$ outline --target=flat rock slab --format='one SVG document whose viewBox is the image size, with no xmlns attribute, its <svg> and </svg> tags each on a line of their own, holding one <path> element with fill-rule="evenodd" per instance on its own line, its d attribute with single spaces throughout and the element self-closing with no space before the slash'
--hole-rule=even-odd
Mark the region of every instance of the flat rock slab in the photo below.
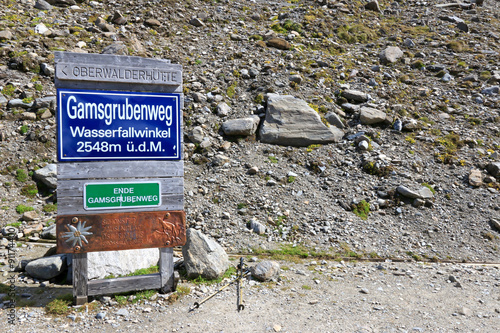
<svg viewBox="0 0 500 333">
<path fill-rule="evenodd" d="M 411 189 L 405 186 L 401 185 L 397 187 L 397 192 L 405 197 L 413 199 L 430 199 L 434 197 L 432 191 L 428 188 L 424 186 L 418 189 Z"/>
<path fill-rule="evenodd" d="M 284 50 L 288 50 L 291 48 L 291 44 L 286 41 L 286 40 L 279 38 L 272 38 L 267 41 L 267 45 L 268 47 L 272 47 Z"/>
<path fill-rule="evenodd" d="M 369 107 L 361 107 L 360 112 L 360 120 L 362 124 L 369 125 L 380 123 L 384 122 L 386 119 L 386 113 L 377 109 Z"/>
<path fill-rule="evenodd" d="M 362 103 L 367 102 L 368 100 L 368 96 L 366 93 L 356 90 L 345 90 L 342 92 L 342 96 L 348 100 L 353 102 Z"/>
<path fill-rule="evenodd" d="M 260 131 L 261 142 L 289 146 L 308 146 L 312 144 L 325 144 L 339 141 L 344 135 L 343 131 L 335 127 L 328 127 L 322 122 L 318 113 L 313 109 L 303 100 L 287 95 L 268 94 L 267 107 L 265 120 Z"/>
<path fill-rule="evenodd" d="M 87 254 L 88 262 L 88 279 L 102 279 L 110 275 L 116 276 L 129 274 L 139 269 L 148 268 L 158 264 L 159 258 L 159 250 L 156 248 L 152 248 L 148 249 L 130 250 L 117 251 L 95 252 L 90 252 Z"/>
</svg>

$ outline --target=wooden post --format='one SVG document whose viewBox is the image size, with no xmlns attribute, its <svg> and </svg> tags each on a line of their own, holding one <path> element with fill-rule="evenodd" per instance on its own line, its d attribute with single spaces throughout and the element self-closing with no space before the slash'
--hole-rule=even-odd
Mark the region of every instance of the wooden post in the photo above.
<svg viewBox="0 0 500 333">
<path fill-rule="evenodd" d="M 161 284 L 161 292 L 166 293 L 171 292 L 175 290 L 174 281 L 174 273 L 173 252 L 173 248 L 160 248 L 160 261 L 159 265 Z"/>
<path fill-rule="evenodd" d="M 73 280 L 73 297 L 75 305 L 81 305 L 87 303 L 88 299 L 88 268 L 87 253 L 82 253 L 80 254 L 73 254 L 72 264 Z"/>
</svg>

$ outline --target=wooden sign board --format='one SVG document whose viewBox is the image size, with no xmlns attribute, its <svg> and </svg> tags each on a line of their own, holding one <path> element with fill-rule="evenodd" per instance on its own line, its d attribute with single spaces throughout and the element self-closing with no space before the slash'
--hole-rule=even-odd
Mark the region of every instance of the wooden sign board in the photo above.
<svg viewBox="0 0 500 333">
<path fill-rule="evenodd" d="M 57 253 L 73 253 L 73 293 L 76 305 L 85 303 L 89 295 L 157 288 L 165 292 L 175 290 L 172 247 L 185 244 L 186 238 L 183 188 L 182 133 L 182 66 L 173 64 L 168 60 L 126 56 L 55 52 L 55 83 L 58 93 L 58 184 Z M 105 280 L 87 281 L 87 252 L 133 249 L 160 248 L 160 274 Z"/>
<path fill-rule="evenodd" d="M 172 247 L 184 244 L 186 240 L 185 223 L 185 215 L 183 211 L 123 213 L 113 213 L 94 215 L 61 215 L 57 217 L 57 253 L 82 253 L 100 251 L 131 249 Z"/>
</svg>

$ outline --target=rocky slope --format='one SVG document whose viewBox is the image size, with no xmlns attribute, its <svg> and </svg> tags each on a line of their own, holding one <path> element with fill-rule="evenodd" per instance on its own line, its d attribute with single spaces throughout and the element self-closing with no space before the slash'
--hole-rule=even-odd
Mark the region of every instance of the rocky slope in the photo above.
<svg viewBox="0 0 500 333">
<path fill-rule="evenodd" d="M 200 1 L 129 1 L 17 0 L 0 0 L 0 16 L 0 170 L 1 224 L 12 224 L 23 218 L 24 234 L 36 241 L 42 229 L 54 222 L 55 191 L 34 176 L 37 170 L 56 162 L 56 127 L 53 51 L 123 54 L 163 58 L 184 65 L 185 202 L 188 224 L 210 234 L 231 252 L 250 252 L 260 248 L 269 249 L 287 243 L 304 245 L 314 250 L 353 256 L 440 260 L 498 261 L 500 241 L 499 158 L 500 3 L 494 0 L 456 5 L 441 1 L 383 1 L 366 3 L 361 1 Z M 294 142 L 293 146 L 270 144 L 260 135 L 269 117 L 268 94 L 291 95 L 305 102 L 302 109 L 314 110 L 321 125 L 343 133 L 325 144 Z M 226 121 L 252 117 L 258 120 L 243 133 Z M 31 207 L 35 210 L 21 215 L 19 205 Z"/>
</svg>

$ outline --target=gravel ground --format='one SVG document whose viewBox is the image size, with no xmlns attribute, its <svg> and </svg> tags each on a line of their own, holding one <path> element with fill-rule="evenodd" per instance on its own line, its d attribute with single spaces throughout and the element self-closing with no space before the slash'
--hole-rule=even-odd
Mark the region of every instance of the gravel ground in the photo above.
<svg viewBox="0 0 500 333">
<path fill-rule="evenodd" d="M 46 315 L 42 309 L 35 307 L 18 309 L 19 320 L 15 327 L 5 325 L 5 332 L 80 332 L 84 331 L 117 332 L 141 331 L 160 332 L 489 332 L 496 332 L 500 326 L 500 265 L 397 263 L 388 261 L 379 263 L 323 261 L 304 260 L 300 263 L 280 262 L 282 269 L 279 282 L 260 283 L 252 280 L 244 282 L 243 297 L 245 309 L 238 313 L 236 309 L 236 289 L 233 285 L 194 311 L 189 311 L 194 305 L 218 287 L 181 283 L 181 287 L 191 286 L 191 293 L 170 305 L 162 298 L 126 306 L 103 306 L 93 311 L 74 312 L 76 319 Z M 96 313 L 105 313 L 104 319 L 95 319 Z M 0 310 L 1 318 L 5 318 L 5 310 Z"/>
</svg>

